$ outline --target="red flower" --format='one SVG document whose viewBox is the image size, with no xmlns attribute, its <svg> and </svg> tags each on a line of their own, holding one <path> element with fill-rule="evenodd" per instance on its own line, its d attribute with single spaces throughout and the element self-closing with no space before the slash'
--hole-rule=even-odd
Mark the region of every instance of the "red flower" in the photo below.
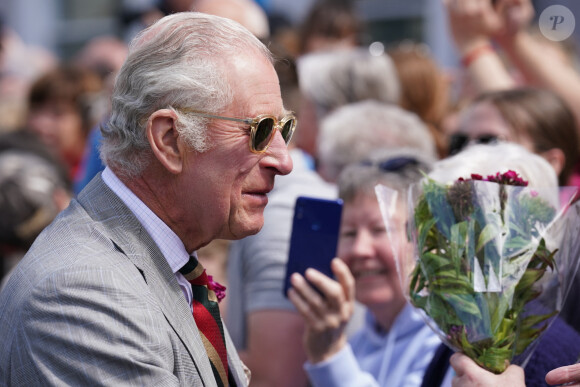
<svg viewBox="0 0 580 387">
<path fill-rule="evenodd" d="M 482 175 L 476 174 L 471 174 L 471 179 L 465 179 L 461 177 L 457 180 L 460 182 L 467 181 L 472 181 L 476 180 L 481 181 L 486 181 L 493 182 L 506 185 L 519 186 L 527 186 L 528 182 L 522 179 L 514 170 L 509 170 L 501 175 L 499 172 L 494 175 L 488 175 L 485 179 Z"/>
<path fill-rule="evenodd" d="M 207 279 L 208 277 L 208 287 L 209 289 L 214 291 L 219 303 L 226 296 L 225 292 L 227 288 L 216 281 L 214 281 L 212 276 L 208 274 Z"/>
<path fill-rule="evenodd" d="M 495 176 L 490 174 L 487 178 L 487 181 L 499 183 L 500 184 L 516 186 L 527 186 L 528 182 L 522 179 L 514 170 L 509 170 L 501 175 L 498 171 Z"/>
</svg>

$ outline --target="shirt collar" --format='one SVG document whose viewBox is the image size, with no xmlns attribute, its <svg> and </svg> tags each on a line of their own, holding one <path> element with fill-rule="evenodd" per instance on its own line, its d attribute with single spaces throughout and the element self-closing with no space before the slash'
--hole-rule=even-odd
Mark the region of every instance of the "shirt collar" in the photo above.
<svg viewBox="0 0 580 387">
<path fill-rule="evenodd" d="M 151 237 L 160 250 L 170 266 L 174 274 L 188 262 L 190 254 L 187 252 L 183 243 L 177 235 L 152 211 L 116 176 L 112 170 L 106 167 L 102 173 L 102 178 L 106 185 L 120 198 L 136 217 Z M 193 252 L 192 255 L 197 257 L 196 252 Z"/>
</svg>

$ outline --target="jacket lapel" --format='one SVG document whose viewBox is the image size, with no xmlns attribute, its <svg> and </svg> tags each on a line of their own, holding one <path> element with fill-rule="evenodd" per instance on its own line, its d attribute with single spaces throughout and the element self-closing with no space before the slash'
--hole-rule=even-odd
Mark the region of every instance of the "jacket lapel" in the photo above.
<svg viewBox="0 0 580 387">
<path fill-rule="evenodd" d="M 168 263 L 152 239 L 136 218 L 120 199 L 103 181 L 100 174 L 79 195 L 78 200 L 92 218 L 104 225 L 109 237 L 119 251 L 126 255 L 142 274 L 151 292 L 158 300 L 160 307 L 169 323 L 177 334 L 188 351 L 206 386 L 216 386 L 210 363 L 190 308 Z"/>
<path fill-rule="evenodd" d="M 224 333 L 225 333 L 226 345 L 228 356 L 228 361 L 229 369 L 233 376 L 237 386 L 239 387 L 248 386 L 250 381 L 250 371 L 241 360 L 235 348 L 233 341 L 232 341 L 228 331 L 225 328 Z M 225 322 L 222 321 L 225 327 Z"/>
</svg>

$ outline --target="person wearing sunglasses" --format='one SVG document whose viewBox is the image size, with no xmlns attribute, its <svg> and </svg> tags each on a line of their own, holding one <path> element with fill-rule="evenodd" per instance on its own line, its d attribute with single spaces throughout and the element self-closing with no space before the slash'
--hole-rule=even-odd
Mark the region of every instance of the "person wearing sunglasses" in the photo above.
<svg viewBox="0 0 580 387">
<path fill-rule="evenodd" d="M 417 149 L 402 148 L 395 150 L 383 150 L 373 153 L 368 160 L 347 165 L 338 179 L 339 195 L 344 202 L 337 253 L 338 258 L 333 260 L 331 266 L 337 279 L 332 279 L 313 269 L 307 269 L 305 278 L 296 272 L 291 279 L 292 287 L 289 292 L 290 299 L 305 319 L 306 329 L 303 340 L 308 357 L 305 367 L 313 386 L 335 387 L 340 386 L 421 386 L 424 371 L 441 341 L 406 300 L 397 271 L 396 259 L 411 259 L 410 252 L 411 247 L 406 237 L 405 226 L 407 217 L 404 194 L 409 185 L 418 181 L 428 172 L 433 161 Z M 395 211 L 389 214 L 394 225 L 388 235 L 375 192 L 376 184 L 382 184 L 399 193 Z M 355 299 L 367 307 L 364 324 L 348 341 L 345 329 L 353 311 Z"/>
<path fill-rule="evenodd" d="M 556 94 L 546 89 L 527 87 L 513 89 L 487 92 L 475 98 L 460 114 L 457 132 L 451 135 L 449 152 L 452 156 L 469 144 L 480 143 L 486 144 L 501 141 L 515 142 L 546 159 L 558 175 L 559 185 L 568 185 L 575 172 L 576 165 L 580 152 L 580 148 L 574 115 L 567 104 Z"/>
<path fill-rule="evenodd" d="M 264 225 L 264 210 L 277 175 L 287 175 L 293 168 L 287 146 L 296 127 L 296 118 L 283 107 L 280 88 L 271 53 L 253 34 L 232 20 L 200 13 L 184 12 L 166 16 L 138 35 L 131 44 L 129 54 L 117 77 L 112 97 L 112 114 L 107 126 L 103 126 L 102 158 L 106 166 L 39 237 L 11 275 L 0 295 L 0 327 L 3 349 L 0 355 L 0 385 L 5 385 L 248 386 L 250 374 L 239 357 L 217 308 L 223 290 L 197 260 L 196 251 L 216 239 L 239 239 L 257 233 Z"/>
<path fill-rule="evenodd" d="M 306 357 L 301 340 L 304 324 L 303 320 L 283 292 L 284 277 L 286 270 L 294 209 L 297 197 L 304 196 L 335 200 L 337 193 L 335 185 L 327 183 L 311 167 L 303 151 L 296 147 L 295 138 L 288 145 L 294 168 L 290 174 L 277 177 L 275 188 L 268 194 L 268 205 L 264 212 L 264 226 L 258 234 L 232 242 L 228 250 L 227 261 L 228 296 L 225 320 L 232 339 L 243 361 L 252 371 L 252 384 L 256 386 L 299 387 L 308 385 L 307 376 L 303 368 Z M 276 64 L 284 102 L 290 107 L 298 107 L 298 86 L 291 58 L 275 45 L 269 47 L 278 52 L 278 56 L 286 59 Z M 299 132 L 303 129 L 301 119 Z"/>
<path fill-rule="evenodd" d="M 410 148 L 417 149 L 427 157 L 434 159 L 438 157 L 435 140 L 431 132 L 425 124 L 416 114 L 392 104 L 387 104 L 373 100 L 366 100 L 341 106 L 327 115 L 321 122 L 318 145 L 318 171 L 325 180 L 335 182 L 346 165 L 365 159 L 370 154 L 384 148 Z"/>
</svg>

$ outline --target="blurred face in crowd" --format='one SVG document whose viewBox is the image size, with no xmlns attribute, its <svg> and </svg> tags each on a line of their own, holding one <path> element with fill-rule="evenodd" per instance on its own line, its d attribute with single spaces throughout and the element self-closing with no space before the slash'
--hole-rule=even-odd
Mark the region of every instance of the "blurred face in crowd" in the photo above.
<svg viewBox="0 0 580 387">
<path fill-rule="evenodd" d="M 300 131 L 295 134 L 294 141 L 295 145 L 310 155 L 316 158 L 317 154 L 317 140 L 319 129 L 318 123 L 321 118 L 316 110 L 316 104 L 306 96 L 301 99 L 298 118 L 300 123 Z"/>
<path fill-rule="evenodd" d="M 338 249 L 338 255 L 349 267 L 355 279 L 355 288 L 357 300 L 371 309 L 374 307 L 382 309 L 388 308 L 398 312 L 405 305 L 405 297 L 402 291 L 397 272 L 395 258 L 376 197 L 366 194 L 359 194 L 351 201 L 344 203 Z M 394 237 L 401 241 L 400 254 L 408 246 L 405 235 L 405 215 L 402 210 L 393 215 L 393 223 L 397 226 Z"/>
<path fill-rule="evenodd" d="M 187 192 L 191 198 L 186 205 L 185 221 L 189 223 L 192 219 L 213 236 L 222 239 L 238 239 L 258 232 L 264 223 L 263 212 L 268 200 L 267 194 L 273 189 L 275 176 L 288 174 L 292 168 L 292 162 L 286 145 L 278 129 L 275 133 L 273 139 L 266 151 L 262 153 L 253 153 L 250 149 L 250 126 L 244 123 L 213 119 L 208 126 L 208 139 L 213 148 L 200 154 L 192 150 L 186 155 L 183 186 L 180 192 Z M 237 118 L 253 118 L 263 114 L 273 115 L 280 120 L 286 115 L 282 102 L 278 78 L 272 65 L 261 56 L 247 54 L 237 58 L 228 68 L 228 75 L 231 80 L 234 99 L 225 111 L 217 113 L 221 116 Z"/>
<path fill-rule="evenodd" d="M 534 148 L 530 138 L 515 138 L 514 129 L 506 122 L 497 108 L 492 104 L 486 101 L 475 103 L 469 107 L 461 114 L 458 127 L 458 133 L 463 134 L 470 140 L 476 142 L 487 142 L 494 139 L 516 142 L 533 152 Z"/>
<path fill-rule="evenodd" d="M 86 135 L 83 126 L 83 121 L 77 109 L 69 103 L 58 101 L 50 101 L 39 105 L 31 107 L 28 117 L 28 121 L 27 125 L 28 129 L 37 134 L 41 140 L 59 156 L 64 161 L 68 164 L 75 164 L 80 160 L 84 151 L 86 139 Z"/>
</svg>

